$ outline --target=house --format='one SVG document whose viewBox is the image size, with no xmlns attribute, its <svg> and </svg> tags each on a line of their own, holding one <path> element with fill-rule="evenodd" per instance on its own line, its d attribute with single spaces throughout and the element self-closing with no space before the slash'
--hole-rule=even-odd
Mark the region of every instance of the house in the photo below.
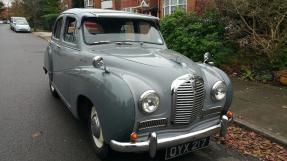
<svg viewBox="0 0 287 161">
<path fill-rule="evenodd" d="M 67 9 L 72 8 L 72 0 L 60 0 L 61 8 L 62 10 L 66 10 Z"/>
<path fill-rule="evenodd" d="M 9 8 L 7 7 L 3 7 L 1 13 L 0 14 L 0 18 L 4 19 L 8 19 L 9 15 Z"/>
<path fill-rule="evenodd" d="M 147 14 L 159 17 L 161 18 L 172 13 L 176 11 L 177 8 L 182 8 L 182 9 L 187 11 L 188 12 L 196 12 L 200 14 L 204 11 L 205 7 L 209 5 L 211 3 L 209 2 L 214 2 L 214 0 L 83 0 L 84 2 L 84 6 L 87 8 L 98 8 L 107 9 L 122 10 L 135 13 L 140 13 Z M 61 0 L 61 4 L 66 8 L 71 8 L 72 4 L 72 0 Z"/>
</svg>

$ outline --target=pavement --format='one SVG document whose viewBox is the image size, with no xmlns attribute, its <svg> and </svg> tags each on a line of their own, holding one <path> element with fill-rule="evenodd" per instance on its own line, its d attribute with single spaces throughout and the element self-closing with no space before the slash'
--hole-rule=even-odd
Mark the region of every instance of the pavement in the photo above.
<svg viewBox="0 0 287 161">
<path fill-rule="evenodd" d="M 241 80 L 234 78 L 232 80 L 234 91 L 234 97 L 231 109 L 235 114 L 235 123 L 240 126 L 247 129 L 252 130 L 283 146 L 287 149 L 287 125 L 286 127 L 287 119 L 287 88 L 273 86 L 271 85 Z M 46 40 L 49 40 L 52 34 L 48 32 L 36 32 L 35 35 L 40 37 Z"/>
<path fill-rule="evenodd" d="M 74 118 L 70 112 L 64 105 L 62 101 L 51 96 L 48 85 L 48 79 L 42 70 L 44 51 L 47 46 L 48 42 L 30 33 L 16 33 L 10 30 L 8 25 L 0 25 L 0 161 L 17 161 L 21 160 L 26 161 L 101 161 L 94 152 L 88 134 L 87 127 Z M 223 145 L 212 142 L 209 147 L 172 160 L 173 161 L 188 161 L 192 160 L 205 161 L 240 161 L 242 160 L 255 161 L 259 159 L 244 155 Z M 108 161 L 145 161 L 150 160 L 147 153 L 140 154 L 124 153 L 113 153 Z M 165 152 L 160 152 L 158 156 L 155 160 L 162 160 L 162 156 Z"/>
<path fill-rule="evenodd" d="M 51 32 L 33 32 L 33 34 L 45 40 L 49 41 L 51 38 L 51 34 L 52 36 Z"/>
<path fill-rule="evenodd" d="M 280 144 L 286 148 L 287 146 L 287 92 L 287 88 L 283 87 L 272 86 L 272 85 L 240 80 L 238 79 L 233 79 L 234 97 L 231 109 L 235 114 L 235 123 L 243 127 L 257 132 L 271 140 L 275 142 Z"/>
</svg>

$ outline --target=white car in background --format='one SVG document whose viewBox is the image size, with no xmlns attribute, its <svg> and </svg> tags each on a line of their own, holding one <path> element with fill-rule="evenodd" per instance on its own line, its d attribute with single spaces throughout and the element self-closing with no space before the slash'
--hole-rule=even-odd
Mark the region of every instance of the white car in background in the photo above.
<svg viewBox="0 0 287 161">
<path fill-rule="evenodd" d="M 28 22 L 21 20 L 15 22 L 14 31 L 17 32 L 31 32 L 31 28 L 28 23 Z"/>
<path fill-rule="evenodd" d="M 23 21 L 27 23 L 28 23 L 26 18 L 24 17 L 11 17 L 10 29 L 14 31 L 15 31 L 15 26 L 17 21 Z"/>
</svg>

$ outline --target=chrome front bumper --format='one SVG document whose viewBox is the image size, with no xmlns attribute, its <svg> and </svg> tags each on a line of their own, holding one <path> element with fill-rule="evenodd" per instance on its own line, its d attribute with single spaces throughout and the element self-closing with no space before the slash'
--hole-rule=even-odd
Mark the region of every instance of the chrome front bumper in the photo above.
<svg viewBox="0 0 287 161">
<path fill-rule="evenodd" d="M 111 148 L 116 151 L 123 152 L 145 152 L 149 151 L 150 157 L 155 157 L 156 153 L 157 150 L 177 145 L 181 144 L 186 143 L 193 140 L 202 138 L 210 136 L 220 131 L 220 135 L 223 136 L 226 134 L 228 125 L 232 122 L 232 118 L 230 119 L 229 120 L 227 116 L 223 115 L 221 119 L 221 120 L 220 124 L 215 125 L 205 129 L 185 134 L 166 138 L 158 138 L 156 132 L 150 132 L 148 140 L 141 142 L 120 142 L 113 140 L 111 140 L 110 145 Z"/>
</svg>

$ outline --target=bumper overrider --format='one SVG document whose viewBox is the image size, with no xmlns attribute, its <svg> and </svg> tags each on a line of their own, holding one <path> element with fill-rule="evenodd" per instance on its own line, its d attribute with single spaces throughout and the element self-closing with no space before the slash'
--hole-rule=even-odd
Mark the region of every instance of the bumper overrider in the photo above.
<svg viewBox="0 0 287 161">
<path fill-rule="evenodd" d="M 161 138 L 157 137 L 157 133 L 155 132 L 151 132 L 147 140 L 142 142 L 120 142 L 113 140 L 111 140 L 110 145 L 111 148 L 116 151 L 123 152 L 149 152 L 150 157 L 155 157 L 157 150 L 163 149 L 169 147 L 174 146 L 192 141 L 196 139 L 207 137 L 219 132 L 221 136 L 225 136 L 226 132 L 227 132 L 227 128 L 229 125 L 233 120 L 233 118 L 229 118 L 225 115 L 223 115 L 219 124 L 210 127 L 205 129 L 181 135 L 170 137 Z"/>
</svg>

